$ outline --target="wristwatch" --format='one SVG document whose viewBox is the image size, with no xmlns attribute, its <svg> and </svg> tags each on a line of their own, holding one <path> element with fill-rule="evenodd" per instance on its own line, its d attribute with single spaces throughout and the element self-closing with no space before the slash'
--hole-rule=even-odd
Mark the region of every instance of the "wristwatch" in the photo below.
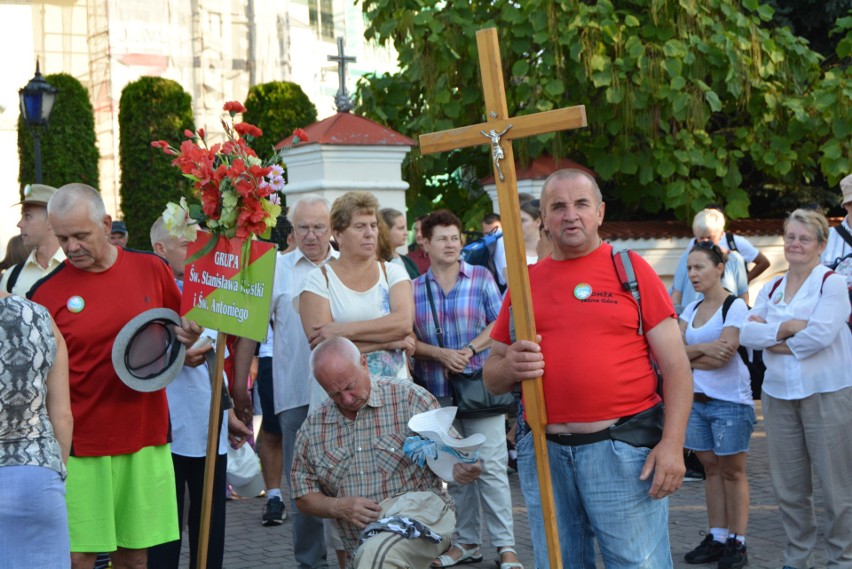
<svg viewBox="0 0 852 569">
<path fill-rule="evenodd" d="M 471 350 L 473 356 L 476 356 L 478 352 L 477 351 L 472 344 L 468 344 L 466 347 Z"/>
</svg>

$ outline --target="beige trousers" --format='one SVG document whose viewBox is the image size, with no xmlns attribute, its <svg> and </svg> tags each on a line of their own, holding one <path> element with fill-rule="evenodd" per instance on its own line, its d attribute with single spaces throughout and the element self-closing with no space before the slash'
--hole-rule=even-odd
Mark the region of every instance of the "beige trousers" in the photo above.
<svg viewBox="0 0 852 569">
<path fill-rule="evenodd" d="M 411 492 L 381 501 L 383 517 L 395 515 L 408 516 L 424 524 L 442 537 L 441 543 L 435 543 L 425 538 L 409 539 L 394 533 L 382 532 L 366 540 L 355 553 L 354 565 L 356 569 L 427 569 L 433 560 L 450 548 L 452 534 L 456 523 L 455 512 L 434 492 Z"/>
</svg>

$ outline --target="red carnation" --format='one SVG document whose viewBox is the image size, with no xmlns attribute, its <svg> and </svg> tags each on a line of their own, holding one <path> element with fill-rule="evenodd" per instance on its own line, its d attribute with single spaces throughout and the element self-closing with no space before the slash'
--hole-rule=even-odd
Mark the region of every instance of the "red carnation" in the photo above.
<svg viewBox="0 0 852 569">
<path fill-rule="evenodd" d="M 237 123 L 233 126 L 237 133 L 244 137 L 247 136 L 251 136 L 255 138 L 260 138 L 263 134 L 262 130 L 254 125 L 249 123 L 243 122 L 241 123 Z"/>
<path fill-rule="evenodd" d="M 198 136 L 202 139 L 206 138 L 205 137 L 205 131 L 203 128 L 199 128 L 201 129 L 198 129 Z"/>
<path fill-rule="evenodd" d="M 224 104 L 224 110 L 229 112 L 233 116 L 238 113 L 245 113 L 247 110 L 240 101 L 231 101 Z"/>
<path fill-rule="evenodd" d="M 299 142 L 305 142 L 309 140 L 307 133 L 301 128 L 297 128 L 293 131 L 294 143 Z"/>
<path fill-rule="evenodd" d="M 185 129 L 184 132 L 184 136 L 187 138 L 193 138 L 195 137 L 195 133 L 192 131 L 188 129 Z"/>
</svg>

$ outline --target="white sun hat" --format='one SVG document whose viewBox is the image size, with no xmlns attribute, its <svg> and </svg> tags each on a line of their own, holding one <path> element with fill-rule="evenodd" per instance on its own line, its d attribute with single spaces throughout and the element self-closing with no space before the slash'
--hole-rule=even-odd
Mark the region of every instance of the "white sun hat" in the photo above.
<svg viewBox="0 0 852 569">
<path fill-rule="evenodd" d="M 408 427 L 417 434 L 434 442 L 437 450 L 437 457 L 430 453 L 426 459 L 427 464 L 432 471 L 442 479 L 448 482 L 454 482 L 453 471 L 454 465 L 459 462 L 472 462 L 476 460 L 477 452 L 486 439 L 485 435 L 481 433 L 476 433 L 463 439 L 453 436 L 450 432 L 458 407 L 448 406 L 413 415 L 408 423 Z"/>
<path fill-rule="evenodd" d="M 177 338 L 173 327 L 181 325 L 180 317 L 175 311 L 165 308 L 157 308 L 143 312 L 132 319 L 121 329 L 114 342 L 112 352 L 112 362 L 118 376 L 129 388 L 142 392 L 152 392 L 162 389 L 175 379 L 183 367 L 186 348 Z"/>
</svg>

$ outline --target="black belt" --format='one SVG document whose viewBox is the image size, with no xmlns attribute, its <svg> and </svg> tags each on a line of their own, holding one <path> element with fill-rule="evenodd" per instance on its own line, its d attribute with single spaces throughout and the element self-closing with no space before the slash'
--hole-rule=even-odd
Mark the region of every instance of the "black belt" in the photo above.
<svg viewBox="0 0 852 569">
<path fill-rule="evenodd" d="M 714 399 L 707 396 L 706 394 L 697 392 L 695 393 L 694 394 L 694 402 L 705 403 L 710 403 L 708 402 L 714 401 Z"/>
<path fill-rule="evenodd" d="M 585 445 L 611 439 L 611 433 L 609 428 L 600 431 L 591 433 L 562 433 L 558 434 L 546 433 L 546 439 L 565 446 L 574 446 Z"/>
</svg>

